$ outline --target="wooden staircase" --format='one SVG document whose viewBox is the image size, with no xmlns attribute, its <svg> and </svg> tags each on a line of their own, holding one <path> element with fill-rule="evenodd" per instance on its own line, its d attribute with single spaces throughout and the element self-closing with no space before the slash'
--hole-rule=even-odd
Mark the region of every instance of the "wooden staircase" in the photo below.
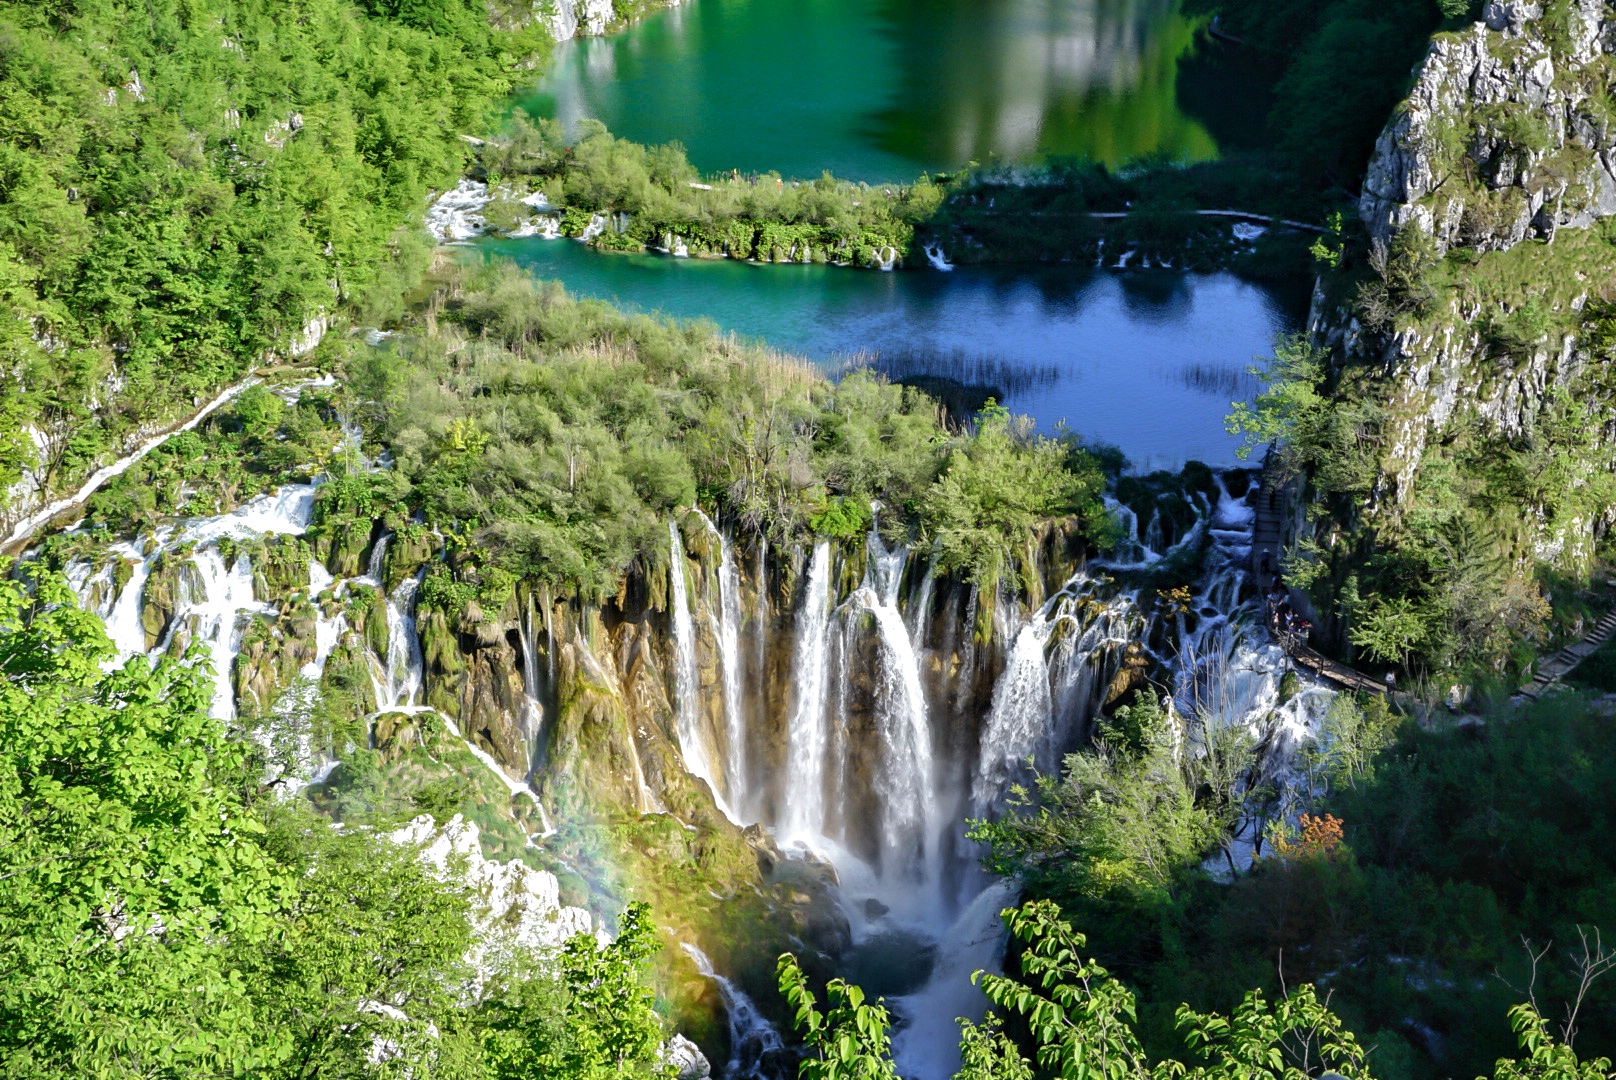
<svg viewBox="0 0 1616 1080">
<path fill-rule="evenodd" d="M 1535 700 L 1616 634 L 1616 608 L 1605 614 L 1579 642 L 1561 649 L 1539 661 L 1533 679 L 1515 693 L 1517 698 Z"/>
</svg>

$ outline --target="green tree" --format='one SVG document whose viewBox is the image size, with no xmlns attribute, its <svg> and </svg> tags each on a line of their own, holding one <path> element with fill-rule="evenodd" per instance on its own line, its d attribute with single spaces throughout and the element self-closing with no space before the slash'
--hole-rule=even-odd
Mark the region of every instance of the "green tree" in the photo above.
<svg viewBox="0 0 1616 1080">
<path fill-rule="evenodd" d="M 0 896 L 0 1071 L 12 1077 L 196 1075 L 261 1070 L 284 1062 L 289 1047 L 261 1037 L 261 1019 L 242 971 L 224 962 L 220 941 L 247 950 L 268 940 L 290 884 L 256 842 L 262 828 L 227 785 L 213 779 L 239 770 L 244 752 L 208 714 L 212 683 L 203 664 L 136 658 L 109 673 L 100 666 L 115 655 L 96 617 L 79 609 L 65 582 L 55 575 L 28 573 L 26 581 L 0 580 Z"/>
<path fill-rule="evenodd" d="M 622 1077 L 668 1076 L 673 1068 L 659 1063 L 659 1050 L 664 1037 L 663 1023 L 655 1010 L 655 993 L 645 982 L 647 964 L 660 945 L 647 906 L 636 902 L 625 909 L 615 941 L 603 945 L 588 933 L 579 934 L 567 941 L 558 955 L 518 973 L 518 977 L 497 987 L 480 1008 L 483 1054 L 493 1080 L 605 1080 Z"/>
<path fill-rule="evenodd" d="M 1276 346 L 1274 354 L 1263 366 L 1247 369 L 1265 386 L 1252 403 L 1234 402 L 1225 425 L 1230 434 L 1242 436 L 1243 442 L 1236 454 L 1244 461 L 1257 446 L 1277 442 L 1282 448 L 1300 443 L 1305 444 L 1314 436 L 1327 414 L 1330 402 L 1319 390 L 1324 374 L 1325 353 L 1303 334 L 1282 339 Z"/>
<path fill-rule="evenodd" d="M 778 959 L 777 974 L 780 989 L 794 1015 L 794 1024 L 802 1036 L 808 1052 L 797 1073 L 802 1080 L 897 1080 L 897 1070 L 890 1053 L 890 1018 L 883 1001 L 867 1004 L 862 988 L 837 978 L 827 983 L 828 1013 L 819 1012 L 816 998 L 794 956 L 785 953 Z"/>
</svg>

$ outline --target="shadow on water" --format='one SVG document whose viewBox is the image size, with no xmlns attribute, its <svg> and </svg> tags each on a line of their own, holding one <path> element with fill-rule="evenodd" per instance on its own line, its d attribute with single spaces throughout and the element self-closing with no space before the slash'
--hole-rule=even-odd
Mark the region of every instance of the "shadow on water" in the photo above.
<svg viewBox="0 0 1616 1080">
<path fill-rule="evenodd" d="M 1187 275 L 1166 270 L 1120 273 L 1117 278 L 1125 311 L 1134 317 L 1160 324 L 1166 324 L 1185 321 L 1190 315 L 1193 295 L 1191 281 Z"/>
<path fill-rule="evenodd" d="M 1055 364 L 1028 364 L 969 352 L 959 348 L 948 350 L 898 347 L 852 357 L 843 365 L 843 373 L 859 370 L 875 371 L 895 383 L 918 388 L 942 403 L 952 423 L 963 424 L 971 420 L 990 400 L 999 403 L 1027 398 L 1068 378 L 1077 378 L 1077 372 L 1064 372 Z"/>
</svg>

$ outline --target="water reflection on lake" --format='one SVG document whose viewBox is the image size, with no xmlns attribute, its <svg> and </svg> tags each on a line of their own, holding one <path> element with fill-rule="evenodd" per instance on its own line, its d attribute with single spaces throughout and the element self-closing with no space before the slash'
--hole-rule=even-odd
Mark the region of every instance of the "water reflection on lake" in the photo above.
<svg viewBox="0 0 1616 1080">
<path fill-rule="evenodd" d="M 681 140 L 702 170 L 779 171 L 790 177 L 815 177 L 824 169 L 855 179 L 895 181 L 996 156 L 1017 161 L 1046 154 L 1078 155 L 1114 164 L 1154 154 L 1181 161 L 1216 157 L 1217 146 L 1204 127 L 1181 110 L 1176 96 L 1177 62 L 1194 47 L 1194 23 L 1178 11 L 1176 0 L 700 0 L 690 0 L 612 37 L 568 41 L 558 46 L 549 72 L 525 106 L 570 122 L 586 116 L 602 120 L 616 133 L 643 143 Z"/>
<path fill-rule="evenodd" d="M 1222 426 L 1232 400 L 1248 398 L 1254 387 L 1245 369 L 1297 320 L 1275 296 L 1230 274 L 1197 275 L 1159 271 L 1116 273 L 1070 267 L 960 268 L 951 273 L 912 271 L 885 274 L 819 266 L 770 266 L 598 253 L 570 240 L 484 241 L 480 249 L 512 256 L 540 277 L 562 280 L 572 291 L 682 318 L 709 318 L 722 328 L 812 357 L 834 372 L 859 353 L 896 375 L 918 374 L 992 389 L 1011 409 L 1033 415 L 1047 431 L 1064 419 L 1077 433 L 1120 446 L 1138 468 L 1171 467 L 1190 459 L 1232 464 L 1236 443 Z"/>
</svg>

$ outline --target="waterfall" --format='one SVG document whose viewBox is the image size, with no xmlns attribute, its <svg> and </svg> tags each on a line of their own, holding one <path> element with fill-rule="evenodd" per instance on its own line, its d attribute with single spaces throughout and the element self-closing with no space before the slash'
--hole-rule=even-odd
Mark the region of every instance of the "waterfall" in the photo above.
<svg viewBox="0 0 1616 1080">
<path fill-rule="evenodd" d="M 541 758 L 546 749 L 543 736 L 544 722 L 544 709 L 541 703 L 542 688 L 540 679 L 537 643 L 537 625 L 538 617 L 531 591 L 526 597 L 518 626 L 521 654 L 524 699 L 521 722 L 521 730 L 529 745 L 529 773 L 541 766 Z"/>
<path fill-rule="evenodd" d="M 995 806 L 1009 777 L 1041 743 L 1051 723 L 1052 709 L 1048 667 L 1044 650 L 1053 626 L 1041 611 L 1018 632 L 1004 672 L 995 686 L 989 716 L 983 730 L 972 796 L 977 814 L 984 814 Z"/>
<path fill-rule="evenodd" d="M 929 264 L 933 269 L 946 272 L 954 270 L 954 265 L 948 261 L 940 244 L 934 243 L 925 246 L 924 252 Z"/>
<path fill-rule="evenodd" d="M 940 873 L 940 833 L 930 725 L 917 656 L 908 629 L 897 607 L 906 553 L 904 549 L 887 550 L 873 525 L 867 541 L 868 558 L 865 582 L 848 601 L 851 608 L 869 613 L 874 619 L 881 650 L 880 676 L 875 687 L 875 715 L 882 751 L 874 782 L 882 806 L 881 837 L 883 873 L 920 871 L 924 880 L 935 883 Z"/>
<path fill-rule="evenodd" d="M 416 628 L 414 601 L 424 574 L 424 569 L 400 583 L 386 599 L 386 613 L 388 634 L 387 657 L 383 679 L 378 686 L 378 711 L 406 709 L 414 706 L 423 681 L 423 660 Z"/>
<path fill-rule="evenodd" d="M 319 560 L 311 558 L 309 568 L 310 580 L 308 596 L 316 611 L 316 654 L 313 660 L 303 666 L 301 675 L 317 681 L 323 674 L 327 660 L 347 627 L 347 620 L 340 611 L 327 617 L 317 598 L 323 593 L 336 585 L 335 579 Z"/>
<path fill-rule="evenodd" d="M 1018 889 L 1010 883 L 995 881 L 976 896 L 943 935 L 938 947 L 938 960 L 924 988 L 893 1003 L 896 1014 L 907 1022 L 894 1036 L 893 1053 L 903 1076 L 912 1080 L 948 1080 L 960 1065 L 958 1017 L 978 1022 L 987 1010 L 987 997 L 973 984 L 973 976 L 978 970 L 1000 971 L 1008 934 L 999 913 L 1016 902 Z"/>
<path fill-rule="evenodd" d="M 709 611 L 709 618 L 719 650 L 725 720 L 725 741 L 724 780 L 730 803 L 739 811 L 746 810 L 741 801 L 747 793 L 746 730 L 744 715 L 742 662 L 739 643 L 740 611 L 740 579 L 731 541 L 699 507 L 692 509 L 718 543 L 720 552 L 718 575 L 719 600 L 716 615 Z"/>
<path fill-rule="evenodd" d="M 781 1035 L 761 1013 L 749 997 L 728 979 L 716 973 L 706 955 L 694 945 L 682 942 L 681 948 L 691 959 L 700 973 L 718 986 L 725 1007 L 731 1055 L 721 1074 L 726 1080 L 772 1080 L 781 1074 L 779 1067 L 784 1062 L 774 1062 L 772 1058 L 783 1057 L 785 1049 Z"/>
<path fill-rule="evenodd" d="M 385 553 L 392 534 L 388 533 L 377 539 L 373 545 L 368 562 L 366 573 L 360 580 L 377 588 L 381 588 L 383 584 L 385 564 Z"/>
<path fill-rule="evenodd" d="M 238 556 L 231 567 L 227 567 L 216 546 L 199 549 L 192 558 L 200 577 L 200 601 L 187 612 L 182 604 L 175 617 L 175 627 L 181 625 L 181 612 L 195 618 L 195 637 L 209 645 L 214 675 L 214 695 L 210 711 L 213 716 L 226 721 L 234 718 L 236 710 L 231 674 L 240 641 L 239 616 L 248 610 L 271 612 L 254 599 L 251 561 L 245 556 Z"/>
<path fill-rule="evenodd" d="M 719 542 L 721 555 L 718 579 L 719 588 L 718 639 L 723 678 L 727 752 L 725 772 L 730 801 L 740 809 L 742 800 L 748 789 L 746 750 L 747 737 L 743 707 L 743 683 L 739 641 L 740 613 L 740 578 L 729 539 L 702 515 Z"/>
<path fill-rule="evenodd" d="M 133 556 L 134 564 L 130 578 L 123 589 L 113 601 L 105 619 L 108 634 L 119 654 L 117 662 L 145 650 L 145 635 L 141 620 L 142 597 L 160 549 L 154 549 L 150 554 L 142 554 L 131 545 L 119 545 L 113 548 L 114 555 Z M 87 600 L 85 593 L 80 593 L 81 600 Z"/>
<path fill-rule="evenodd" d="M 795 704 L 787 734 L 787 753 L 783 827 L 785 835 L 800 838 L 820 835 L 825 819 L 826 702 L 829 635 L 831 557 L 829 542 L 820 541 L 814 547 L 797 628 L 798 635 L 793 663 Z"/>
<path fill-rule="evenodd" d="M 689 772 L 707 783 L 720 810 L 733 821 L 736 817 L 728 808 L 723 787 L 713 769 L 702 727 L 699 672 L 696 651 L 696 638 L 686 578 L 687 560 L 677 524 L 670 520 L 668 525 L 672 552 L 670 571 L 674 630 L 677 733 L 682 757 Z"/>
</svg>

